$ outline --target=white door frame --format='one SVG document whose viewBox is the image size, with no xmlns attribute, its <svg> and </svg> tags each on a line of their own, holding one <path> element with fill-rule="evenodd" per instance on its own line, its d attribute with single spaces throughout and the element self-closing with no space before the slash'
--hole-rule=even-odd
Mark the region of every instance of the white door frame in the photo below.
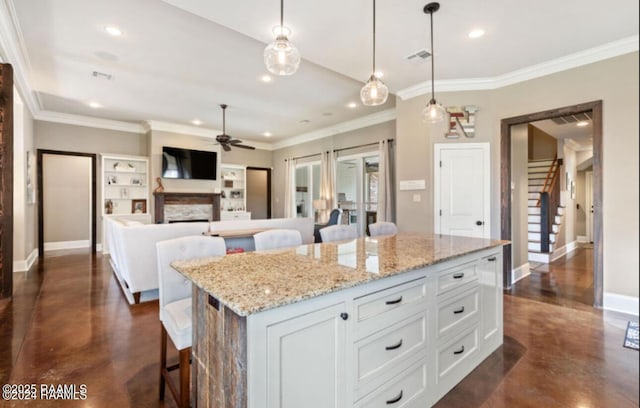
<svg viewBox="0 0 640 408">
<path fill-rule="evenodd" d="M 441 173 L 440 162 L 440 158 L 442 150 L 461 149 L 481 149 L 483 152 L 483 157 L 484 169 L 483 169 L 484 178 L 483 182 L 484 186 L 484 222 L 485 226 L 484 231 L 484 238 L 491 238 L 491 210 L 490 206 L 491 200 L 491 179 L 490 174 L 491 170 L 490 155 L 490 143 L 486 143 L 438 143 L 434 144 L 434 171 L 433 175 L 434 187 L 433 213 L 434 217 L 434 233 L 439 234 L 441 230 L 441 218 L 439 214 L 439 207 L 441 191 L 440 179 Z"/>
</svg>

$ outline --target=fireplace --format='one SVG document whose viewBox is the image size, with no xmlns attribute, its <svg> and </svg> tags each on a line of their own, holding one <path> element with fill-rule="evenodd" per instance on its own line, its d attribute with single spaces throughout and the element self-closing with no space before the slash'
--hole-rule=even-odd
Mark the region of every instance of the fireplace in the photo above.
<svg viewBox="0 0 640 408">
<path fill-rule="evenodd" d="M 155 203 L 155 223 L 176 222 L 193 222 L 205 220 L 208 221 L 220 221 L 220 194 L 210 193 L 189 193 L 177 192 L 173 193 L 169 192 L 162 192 L 160 193 L 154 193 Z"/>
</svg>

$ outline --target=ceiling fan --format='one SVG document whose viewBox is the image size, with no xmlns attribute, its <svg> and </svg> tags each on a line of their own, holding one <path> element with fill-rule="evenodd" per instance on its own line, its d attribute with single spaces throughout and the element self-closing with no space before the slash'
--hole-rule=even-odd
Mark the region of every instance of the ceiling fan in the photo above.
<svg viewBox="0 0 640 408">
<path fill-rule="evenodd" d="M 226 151 L 230 151 L 232 146 L 246 149 L 255 150 L 255 147 L 241 144 L 244 143 L 238 139 L 234 139 L 230 136 L 226 134 L 225 113 L 227 106 L 226 104 L 221 104 L 220 107 L 222 108 L 223 118 L 223 133 L 216 136 L 216 140 L 222 147 Z"/>
</svg>

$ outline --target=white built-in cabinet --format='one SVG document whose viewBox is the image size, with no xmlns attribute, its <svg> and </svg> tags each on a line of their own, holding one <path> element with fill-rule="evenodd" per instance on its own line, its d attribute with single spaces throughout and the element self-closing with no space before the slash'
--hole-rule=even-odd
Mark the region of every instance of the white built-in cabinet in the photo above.
<svg viewBox="0 0 640 408">
<path fill-rule="evenodd" d="M 108 154 L 102 153 L 101 158 L 101 202 L 103 222 L 102 234 L 103 252 L 109 253 L 104 235 L 106 230 L 104 218 L 112 216 L 119 216 L 133 220 L 150 221 L 149 186 L 149 169 L 147 157 L 126 155 Z"/>
<path fill-rule="evenodd" d="M 231 164 L 221 164 L 221 214 L 220 221 L 231 220 L 247 220 L 251 219 L 251 213 L 246 211 L 246 166 Z"/>
<path fill-rule="evenodd" d="M 502 343 L 502 248 L 493 248 L 414 271 L 401 274 L 360 286 L 249 316 L 247 322 L 248 408 L 281 408 L 382 407 L 423 408 L 433 405 L 467 375 Z"/>
</svg>

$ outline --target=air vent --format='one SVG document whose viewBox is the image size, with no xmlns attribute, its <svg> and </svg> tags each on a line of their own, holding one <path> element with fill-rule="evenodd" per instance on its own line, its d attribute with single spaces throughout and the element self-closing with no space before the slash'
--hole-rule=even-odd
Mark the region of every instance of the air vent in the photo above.
<svg viewBox="0 0 640 408">
<path fill-rule="evenodd" d="M 424 49 L 415 52 L 407 56 L 406 59 L 407 61 L 418 63 L 429 58 L 431 55 L 431 53 Z"/>
<path fill-rule="evenodd" d="M 93 71 L 92 76 L 100 79 L 111 80 L 113 78 L 111 74 L 109 74 L 97 71 Z"/>
<path fill-rule="evenodd" d="M 561 125 L 579 122 L 582 121 L 588 121 L 592 119 L 590 111 L 581 113 L 554 118 L 551 120 L 556 124 Z"/>
</svg>

